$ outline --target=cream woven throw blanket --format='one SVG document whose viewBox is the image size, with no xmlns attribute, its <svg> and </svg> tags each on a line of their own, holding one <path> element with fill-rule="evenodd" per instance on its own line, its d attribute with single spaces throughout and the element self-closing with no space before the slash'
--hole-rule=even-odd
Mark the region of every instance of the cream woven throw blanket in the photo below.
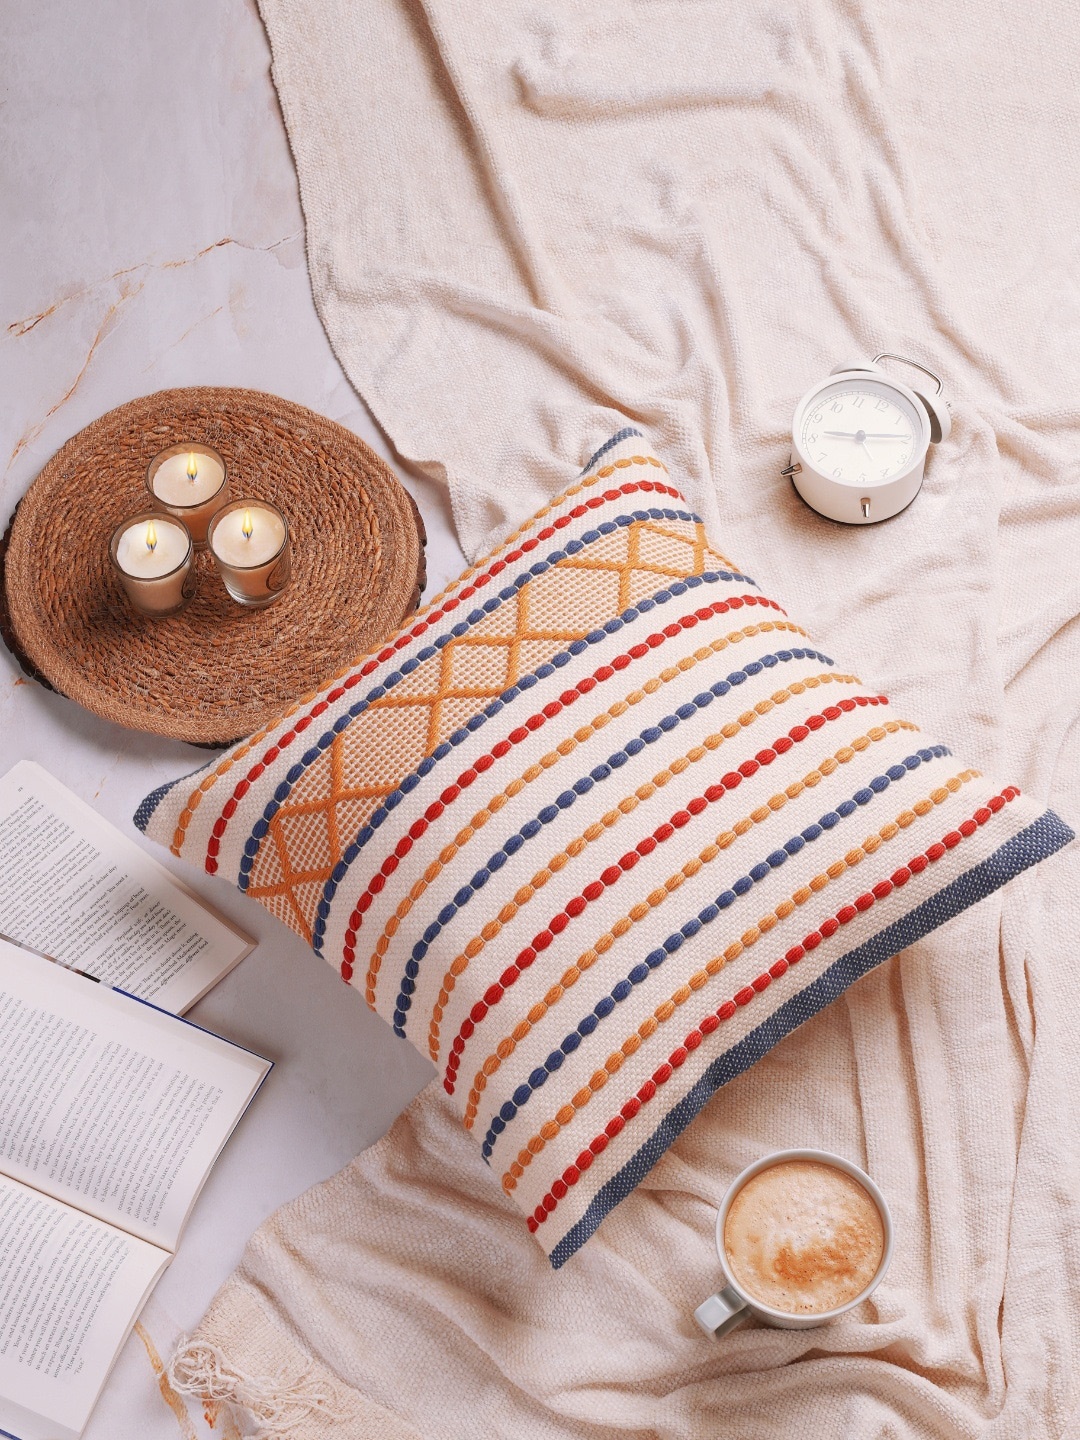
<svg viewBox="0 0 1080 1440">
<path fill-rule="evenodd" d="M 1072 6 L 831 0 L 774 8 L 763 3 L 402 0 L 263 0 L 281 98 L 300 173 L 315 299 L 343 364 L 404 457 L 448 481 L 463 545 L 471 554 L 567 483 L 601 439 L 628 422 L 648 432 L 729 552 L 810 617 L 814 633 L 978 764 L 1007 771 L 1066 818 L 1080 816 L 1080 468 L 1080 250 L 1072 214 L 1080 188 L 1080 81 Z M 238 1403 L 249 1423 L 272 1435 L 575 1440 L 609 1437 L 1050 1437 L 1080 1432 L 1076 935 L 1080 932 L 1080 865 L 1075 844 L 867 978 L 718 1096 L 574 1261 L 553 1274 L 432 1085 L 370 1152 L 264 1225 L 175 1368 L 193 1387 Z M 841 1151 L 868 1167 L 891 1201 L 898 1231 L 893 1268 L 871 1303 L 824 1331 L 742 1330 L 715 1344 L 697 1333 L 689 1314 L 714 1283 L 713 1207 L 728 1178 L 763 1150 L 805 1143 Z M 816 519 L 778 477 L 794 400 L 840 359 L 882 349 L 912 353 L 941 369 L 954 400 L 954 428 L 911 511 L 882 528 L 847 532 Z"/>
</svg>

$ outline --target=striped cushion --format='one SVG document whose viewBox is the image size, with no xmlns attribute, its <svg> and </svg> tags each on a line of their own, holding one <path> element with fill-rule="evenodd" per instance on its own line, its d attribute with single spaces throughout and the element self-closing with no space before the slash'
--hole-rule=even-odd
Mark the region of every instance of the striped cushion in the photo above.
<svg viewBox="0 0 1080 1440">
<path fill-rule="evenodd" d="M 717 550 L 658 460 L 636 453 L 633 435 L 606 449 L 598 466 L 443 593 L 380 649 L 196 775 L 147 797 L 136 823 L 202 869 L 226 877 L 299 932 L 396 1030 L 430 1058 L 492 1171 L 557 1267 L 578 1248 L 714 1092 L 867 971 L 1072 838 L 1065 825 L 1007 785 L 981 777 L 822 651 L 772 596 Z"/>
</svg>

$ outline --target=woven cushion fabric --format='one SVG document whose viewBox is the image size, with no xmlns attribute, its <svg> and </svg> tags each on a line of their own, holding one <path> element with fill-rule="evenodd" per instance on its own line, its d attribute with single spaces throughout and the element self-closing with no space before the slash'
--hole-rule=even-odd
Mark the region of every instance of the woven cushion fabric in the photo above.
<svg viewBox="0 0 1080 1440">
<path fill-rule="evenodd" d="M 818 647 L 775 598 L 718 551 L 661 464 L 632 432 L 608 445 L 589 473 L 445 591 L 380 649 L 198 773 L 147 797 L 135 822 L 192 864 L 230 880 L 299 932 L 401 1035 L 431 1059 L 488 1165 L 558 1267 L 647 1172 L 708 1097 L 866 972 L 1072 838 L 1067 826 L 1007 784 L 981 776 Z"/>
</svg>

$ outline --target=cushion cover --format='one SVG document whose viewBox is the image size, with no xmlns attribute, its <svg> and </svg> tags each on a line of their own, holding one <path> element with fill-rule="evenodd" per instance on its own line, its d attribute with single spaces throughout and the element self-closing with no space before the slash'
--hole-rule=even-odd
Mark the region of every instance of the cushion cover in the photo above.
<svg viewBox="0 0 1080 1440">
<path fill-rule="evenodd" d="M 489 1167 L 557 1267 L 581 1245 L 714 1093 L 867 971 L 1073 838 L 1066 825 L 1010 785 L 979 775 L 816 645 L 774 597 L 717 550 L 660 463 L 632 432 L 606 447 L 590 472 L 467 572 L 374 653 L 196 774 L 148 796 L 135 821 L 179 856 L 234 883 L 296 930 L 407 1040 L 430 1058 Z"/>
</svg>

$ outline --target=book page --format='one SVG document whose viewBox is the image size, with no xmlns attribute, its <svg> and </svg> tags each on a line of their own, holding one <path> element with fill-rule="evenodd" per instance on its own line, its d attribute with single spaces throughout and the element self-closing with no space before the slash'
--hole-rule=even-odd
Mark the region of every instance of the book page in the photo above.
<svg viewBox="0 0 1080 1440">
<path fill-rule="evenodd" d="M 182 1226 L 217 1155 L 270 1068 L 269 1062 L 183 1021 L 0 940 L 0 1171 L 170 1251 L 176 1248 Z"/>
<path fill-rule="evenodd" d="M 148 1294 L 170 1259 L 165 1252 L 0 1175 L 0 1430 L 25 1440 L 74 1440 L 83 1428 L 114 1361 Z"/>
<path fill-rule="evenodd" d="M 253 942 L 198 900 L 165 869 L 36 764 L 23 761 L 0 779 L 0 934 L 177 1014 L 186 1010 L 253 948 Z"/>
</svg>

